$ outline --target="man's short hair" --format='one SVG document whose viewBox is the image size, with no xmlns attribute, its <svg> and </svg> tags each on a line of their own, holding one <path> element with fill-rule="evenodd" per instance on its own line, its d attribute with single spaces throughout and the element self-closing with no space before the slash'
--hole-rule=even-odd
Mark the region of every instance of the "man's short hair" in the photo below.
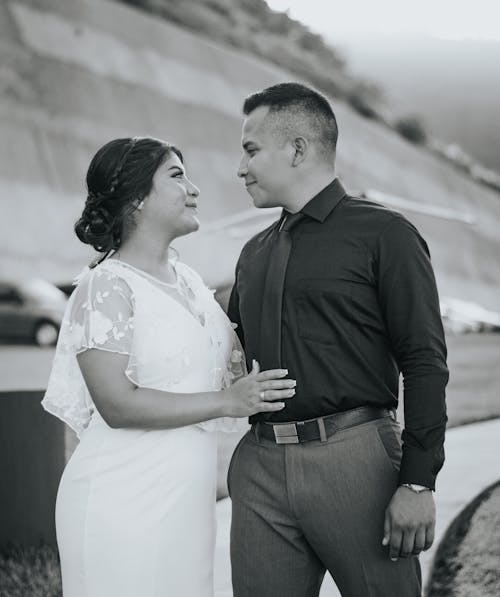
<svg viewBox="0 0 500 597">
<path fill-rule="evenodd" d="M 261 106 L 269 107 L 269 116 L 280 116 L 275 122 L 278 133 L 290 137 L 303 136 L 309 140 L 317 142 L 326 159 L 334 159 L 338 134 L 338 130 L 335 115 L 327 98 L 315 90 L 303 84 L 292 82 L 287 82 L 274 85 L 247 97 L 243 106 L 243 112 L 247 116 L 257 108 Z"/>
</svg>

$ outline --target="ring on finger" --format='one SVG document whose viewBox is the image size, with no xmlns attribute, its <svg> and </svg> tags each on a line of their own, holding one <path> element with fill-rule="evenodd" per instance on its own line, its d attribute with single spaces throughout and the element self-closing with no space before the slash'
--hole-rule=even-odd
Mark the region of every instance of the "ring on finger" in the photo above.
<svg viewBox="0 0 500 597">
<path fill-rule="evenodd" d="M 261 400 L 264 400 L 265 398 L 265 391 L 260 391 L 259 395 Z"/>
</svg>

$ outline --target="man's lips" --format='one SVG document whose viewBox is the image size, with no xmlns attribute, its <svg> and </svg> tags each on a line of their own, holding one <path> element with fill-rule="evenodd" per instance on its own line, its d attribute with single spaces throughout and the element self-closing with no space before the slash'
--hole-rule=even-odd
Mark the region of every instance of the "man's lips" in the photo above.
<svg viewBox="0 0 500 597">
<path fill-rule="evenodd" d="M 255 184 L 258 181 L 245 181 L 245 185 L 247 188 L 251 185 Z"/>
</svg>

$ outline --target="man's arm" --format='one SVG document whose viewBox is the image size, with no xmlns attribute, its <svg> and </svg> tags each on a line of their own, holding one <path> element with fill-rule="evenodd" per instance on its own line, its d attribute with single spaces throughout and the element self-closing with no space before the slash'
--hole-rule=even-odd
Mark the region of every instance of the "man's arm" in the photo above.
<svg viewBox="0 0 500 597">
<path fill-rule="evenodd" d="M 380 234 L 377 258 L 379 297 L 392 349 L 404 379 L 404 398 L 405 428 L 403 432 L 403 453 L 399 477 L 400 485 L 386 511 L 383 543 L 389 546 L 390 558 L 404 557 L 418 553 L 432 544 L 434 536 L 435 510 L 431 489 L 434 489 L 436 476 L 444 461 L 444 433 L 446 424 L 445 387 L 448 380 L 448 370 L 446 364 L 446 347 L 440 314 L 438 294 L 427 245 L 412 225 L 402 217 L 396 216 Z M 417 484 L 430 489 L 417 494 L 401 484 Z"/>
<path fill-rule="evenodd" d="M 448 370 L 446 364 L 446 347 L 441 319 L 437 289 L 426 243 L 411 224 L 403 218 L 395 216 L 379 237 L 378 264 L 379 298 L 386 324 L 392 349 L 404 379 L 404 398 L 405 428 L 403 434 L 403 452 L 399 480 L 401 484 L 406 483 L 418 484 L 434 489 L 436 476 L 444 461 L 444 433 L 446 424 L 445 387 L 448 380 Z"/>
</svg>

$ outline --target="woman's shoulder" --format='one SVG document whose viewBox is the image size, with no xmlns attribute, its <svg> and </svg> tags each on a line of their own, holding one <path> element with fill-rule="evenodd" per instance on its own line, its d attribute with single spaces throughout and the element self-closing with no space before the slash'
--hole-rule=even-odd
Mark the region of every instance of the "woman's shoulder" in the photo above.
<svg viewBox="0 0 500 597">
<path fill-rule="evenodd" d="M 126 270 L 117 267 L 116 263 L 107 260 L 92 267 L 86 266 L 74 279 L 75 289 L 72 294 L 72 298 L 81 300 L 85 298 L 91 299 L 95 299 L 99 302 L 113 294 L 118 294 L 124 297 L 132 298 L 134 294 L 133 282 L 127 274 Z"/>
<path fill-rule="evenodd" d="M 74 278 L 74 285 L 77 286 L 83 283 L 87 283 L 92 280 L 101 278 L 110 279 L 122 276 L 124 272 L 118 266 L 120 262 L 112 259 L 107 259 L 94 265 L 86 265 Z"/>
</svg>

